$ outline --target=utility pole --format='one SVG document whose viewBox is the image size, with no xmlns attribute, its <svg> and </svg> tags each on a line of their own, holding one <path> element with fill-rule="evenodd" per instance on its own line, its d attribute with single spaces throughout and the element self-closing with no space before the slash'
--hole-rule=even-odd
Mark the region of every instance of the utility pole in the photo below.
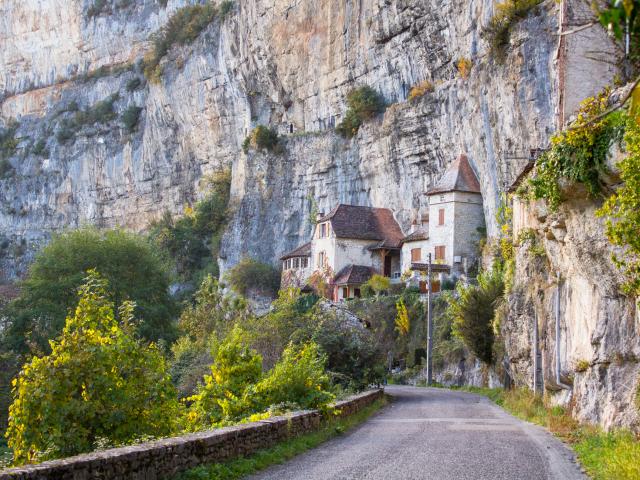
<svg viewBox="0 0 640 480">
<path fill-rule="evenodd" d="M 432 342 L 433 330 L 432 307 L 432 295 L 431 268 L 432 254 L 428 253 L 427 286 L 427 318 L 428 322 L 427 339 L 427 384 L 430 385 L 433 383 L 432 358 L 432 350 L 433 346 Z"/>
</svg>

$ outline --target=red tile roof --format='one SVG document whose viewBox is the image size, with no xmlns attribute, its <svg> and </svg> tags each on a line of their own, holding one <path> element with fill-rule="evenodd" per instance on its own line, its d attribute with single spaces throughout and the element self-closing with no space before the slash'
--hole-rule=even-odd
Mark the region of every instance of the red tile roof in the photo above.
<svg viewBox="0 0 640 480">
<path fill-rule="evenodd" d="M 359 265 L 348 265 L 339 271 L 334 278 L 333 284 L 338 285 L 344 285 L 361 284 L 367 282 L 375 272 L 371 267 Z"/>
<path fill-rule="evenodd" d="M 338 238 L 373 240 L 380 241 L 385 246 L 392 248 L 397 248 L 404 236 L 390 209 L 338 204 L 330 213 L 319 219 L 318 223 L 330 221 L 333 230 Z"/>
<path fill-rule="evenodd" d="M 456 191 L 474 193 L 481 193 L 480 185 L 477 177 L 470 164 L 466 155 L 462 154 L 447 168 L 444 174 L 436 185 L 427 191 L 427 195 Z"/>
<path fill-rule="evenodd" d="M 289 252 L 284 254 L 279 260 L 286 260 L 290 258 L 299 257 L 311 257 L 311 242 L 306 243 Z"/>
</svg>

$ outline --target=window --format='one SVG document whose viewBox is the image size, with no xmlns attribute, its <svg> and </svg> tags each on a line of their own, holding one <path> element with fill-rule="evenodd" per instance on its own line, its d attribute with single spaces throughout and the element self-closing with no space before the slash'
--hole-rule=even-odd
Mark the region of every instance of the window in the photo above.
<svg viewBox="0 0 640 480">
<path fill-rule="evenodd" d="M 349 288 L 347 287 L 343 287 L 342 291 L 343 289 L 342 295 L 344 299 L 349 298 Z"/>
<path fill-rule="evenodd" d="M 287 260 L 283 261 L 283 270 L 286 270 L 287 268 L 287 261 L 285 261 Z"/>
<path fill-rule="evenodd" d="M 326 256 L 325 252 L 320 252 L 318 255 L 318 268 L 324 268 L 325 266 L 326 260 Z"/>
<path fill-rule="evenodd" d="M 411 261 L 414 262 L 420 262 L 421 260 L 421 248 L 413 248 L 415 249 L 411 249 Z"/>
<path fill-rule="evenodd" d="M 444 225 L 445 221 L 445 209 L 439 209 L 439 218 L 438 225 Z"/>
<path fill-rule="evenodd" d="M 310 260 L 306 257 L 305 257 L 301 259 L 301 268 L 305 269 L 308 268 L 308 260 Z"/>
<path fill-rule="evenodd" d="M 319 238 L 326 238 L 327 236 L 327 225 L 326 223 L 322 223 L 320 226 L 319 234 Z"/>
<path fill-rule="evenodd" d="M 354 295 L 356 298 L 360 298 L 361 296 L 361 292 L 360 288 L 355 288 L 354 291 Z"/>
<path fill-rule="evenodd" d="M 299 258 L 295 258 L 294 260 L 293 258 L 293 268 L 294 268 L 298 269 L 300 266 L 300 260 Z"/>
<path fill-rule="evenodd" d="M 445 246 L 436 246 L 435 249 L 435 258 L 436 262 L 438 260 L 444 261 L 445 259 Z"/>
</svg>

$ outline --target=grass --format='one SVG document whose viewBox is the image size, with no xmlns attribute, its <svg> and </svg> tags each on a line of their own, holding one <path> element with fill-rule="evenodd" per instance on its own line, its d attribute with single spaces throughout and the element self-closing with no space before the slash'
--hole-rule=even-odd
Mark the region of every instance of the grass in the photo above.
<svg viewBox="0 0 640 480">
<path fill-rule="evenodd" d="M 327 420 L 319 430 L 287 440 L 272 447 L 259 451 L 252 455 L 235 459 L 227 462 L 200 466 L 175 476 L 173 480 L 227 480 L 238 479 L 273 465 L 280 464 L 308 450 L 316 447 L 322 443 L 347 431 L 363 422 L 387 403 L 386 397 L 348 417 Z"/>
<path fill-rule="evenodd" d="M 543 398 L 525 389 L 508 390 L 471 387 L 463 387 L 462 390 L 486 396 L 513 415 L 519 418 L 545 427 L 571 446 L 576 453 L 580 462 L 592 479 L 599 480 L 635 480 L 640 478 L 640 439 L 628 430 L 616 430 L 608 433 L 595 426 L 580 424 L 562 407 L 546 405 Z"/>
</svg>

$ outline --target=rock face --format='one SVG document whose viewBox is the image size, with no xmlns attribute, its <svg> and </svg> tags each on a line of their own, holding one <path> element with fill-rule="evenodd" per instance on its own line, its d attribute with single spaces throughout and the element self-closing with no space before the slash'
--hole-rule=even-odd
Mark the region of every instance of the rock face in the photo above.
<svg viewBox="0 0 640 480">
<path fill-rule="evenodd" d="M 546 392 L 557 403 L 570 407 L 577 418 L 606 426 L 640 426 L 640 420 L 634 403 L 640 375 L 640 320 L 634 300 L 620 294 L 623 279 L 610 258 L 611 248 L 604 234 L 604 219 L 595 217 L 598 203 L 574 188 L 571 198 L 556 212 L 548 212 L 546 207 L 539 203 L 517 206 L 514 215 L 524 219 L 515 235 L 530 237 L 517 248 L 515 284 L 509 299 L 510 309 L 508 320 L 502 325 L 513 376 L 517 383 L 533 386 L 533 376 L 535 345 L 533 333 L 537 320 L 539 335 L 538 346 L 541 356 L 542 383 Z M 556 314 L 559 328 L 559 338 L 556 332 Z M 559 343 L 559 357 L 556 352 Z"/>
<path fill-rule="evenodd" d="M 216 18 L 191 45 L 173 47 L 162 62 L 163 73 L 159 84 L 145 81 L 138 61 L 151 46 L 149 40 L 186 1 L 135 0 L 130 2 L 106 1 L 106 9 L 91 14 L 92 0 L 4 0 L 0 6 L 0 124 L 16 118 L 18 147 L 9 160 L 14 170 L 0 181 L 0 280 L 11 280 L 23 273 L 37 247 L 55 231 L 87 224 L 143 230 L 166 209 L 177 213 L 200 196 L 198 184 L 204 175 L 222 167 L 232 168 L 232 218 L 222 242 L 220 263 L 227 268 L 245 255 L 275 263 L 280 255 L 309 239 L 312 211 L 328 211 L 338 202 L 393 208 L 405 230 L 425 204 L 425 192 L 459 153 L 465 152 L 480 177 L 488 235 L 495 235 L 498 194 L 527 161 L 530 148 L 545 147 L 552 132 L 570 115 L 579 99 L 593 94 L 613 78 L 614 71 L 583 52 L 594 50 L 608 54 L 613 49 L 598 26 L 557 40 L 558 25 L 573 25 L 585 17 L 578 1 L 544 1 L 512 29 L 506 62 L 499 64 L 490 54 L 481 32 L 493 13 L 493 0 L 441 2 L 434 0 L 253 0 L 237 1 L 225 19 Z M 601 272 L 613 275 L 602 253 L 570 283 L 567 292 L 583 292 L 586 285 L 595 286 L 595 293 L 572 297 L 598 312 L 586 322 L 599 347 L 580 336 L 579 352 L 601 366 L 615 351 L 626 352 L 621 343 L 627 337 L 604 328 L 618 317 L 629 331 L 635 308 L 602 282 Z M 590 374 L 574 378 L 574 391 L 583 416 L 607 424 L 626 397 L 614 398 L 623 371 L 610 367 L 599 377 Z M 385 114 L 365 124 L 353 140 L 344 140 L 332 131 L 346 111 L 346 95 L 353 87 L 367 84 L 381 92 L 390 105 Z M 576 227 L 586 213 L 580 209 L 566 213 L 564 241 L 574 238 L 577 245 L 554 264 L 567 278 L 576 258 L 594 256 L 588 231 Z M 241 152 L 243 139 L 256 124 L 271 125 L 282 134 L 283 153 Z M 531 309 L 528 297 L 514 295 L 515 309 L 509 354 L 525 359 Z M 105 100 L 112 105 L 116 115 L 85 116 L 82 124 L 69 128 L 77 110 L 98 110 Z M 409 88 L 425 79 L 433 83 L 435 91 L 408 102 Z M 138 124 L 130 132 L 121 116 L 134 105 L 141 108 Z M 471 60 L 471 72 L 463 79 L 457 69 L 458 59 Z M 581 318 L 565 316 L 569 331 L 580 331 Z M 532 375 L 525 361 L 515 365 L 525 382 Z M 518 281 L 527 282 L 530 274 L 518 267 Z M 561 224 L 549 228 L 556 239 L 562 236 Z"/>
</svg>

